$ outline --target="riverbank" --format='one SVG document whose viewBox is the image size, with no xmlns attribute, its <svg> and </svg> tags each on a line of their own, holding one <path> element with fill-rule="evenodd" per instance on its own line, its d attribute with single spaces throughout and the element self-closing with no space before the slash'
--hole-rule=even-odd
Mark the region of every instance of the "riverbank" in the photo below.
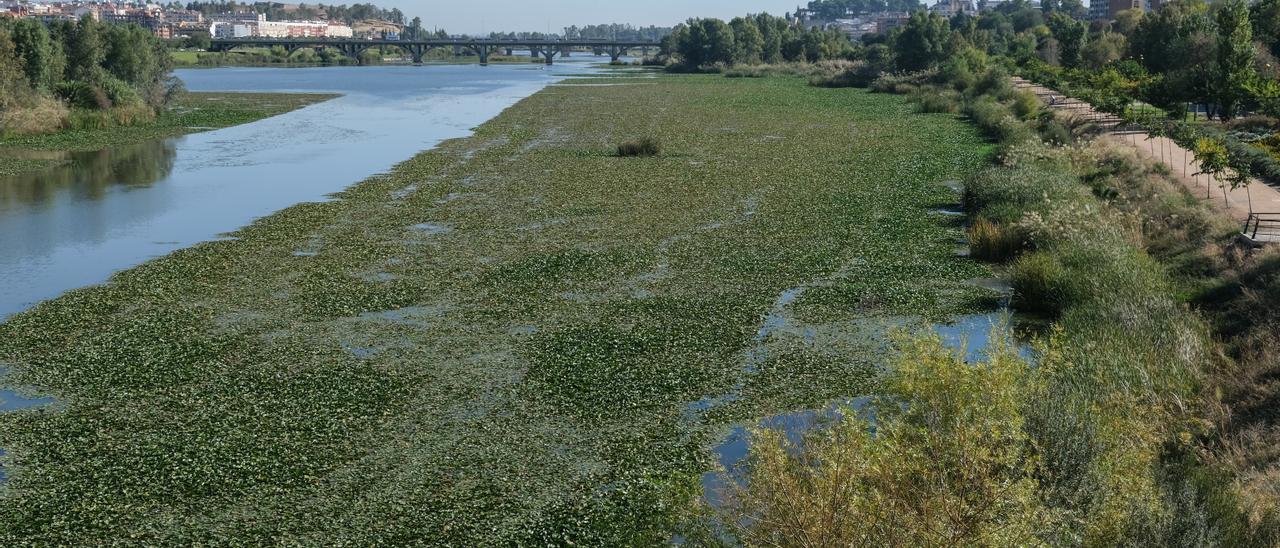
<svg viewBox="0 0 1280 548">
<path fill-rule="evenodd" d="M 207 68 L 236 66 L 243 67 L 269 67 L 292 66 L 302 67 L 355 65 L 360 64 L 411 64 L 409 58 L 383 57 L 370 53 L 359 62 L 336 52 L 317 55 L 308 50 L 298 54 L 288 54 L 282 51 L 274 52 L 267 48 L 249 48 L 223 52 L 170 51 L 176 66 L 182 68 Z M 454 56 L 450 51 L 437 49 L 430 51 L 424 60 L 424 64 L 480 64 L 479 55 Z M 542 57 L 532 57 L 526 53 L 518 55 L 492 54 L 488 60 L 488 64 L 536 64 L 545 62 Z M 603 59 L 600 63 L 609 64 L 609 56 L 595 56 L 586 52 L 575 52 L 579 56 Z"/>
<path fill-rule="evenodd" d="M 11 542 L 90 542 L 124 538 L 157 543 L 261 543 L 648 544 L 668 541 L 673 530 L 695 536 L 701 475 L 715 467 L 712 450 L 730 426 L 793 409 L 816 409 L 874 391 L 889 328 L 916 326 L 991 307 L 998 296 L 971 283 L 992 273 L 956 252 L 964 232 L 945 211 L 958 197 L 946 184 L 981 168 L 986 150 L 976 132 L 950 115 L 916 115 L 901 96 L 811 87 L 799 79 L 742 79 L 666 75 L 651 79 L 589 79 L 546 88 L 476 129 L 474 136 L 445 143 L 320 203 L 300 204 L 263 219 L 223 240 L 201 244 L 116 275 L 108 285 L 79 290 L 16 315 L 0 326 L 0 361 L 11 366 L 9 385 L 29 385 L 58 398 L 56 409 L 0 414 L 0 439 L 10 476 L 0 507 L 0 539 Z M 617 143 L 646 136 L 658 139 L 664 152 L 656 158 L 616 158 Z"/>
<path fill-rule="evenodd" d="M 49 168 L 64 162 L 54 155 L 33 153 L 60 153 L 98 150 L 243 124 L 278 115 L 336 97 L 331 94 L 238 93 L 206 93 L 188 92 L 180 94 L 163 112 L 152 120 L 125 126 L 85 129 L 65 130 L 43 135 L 13 135 L 0 137 L 0 178 Z"/>
</svg>

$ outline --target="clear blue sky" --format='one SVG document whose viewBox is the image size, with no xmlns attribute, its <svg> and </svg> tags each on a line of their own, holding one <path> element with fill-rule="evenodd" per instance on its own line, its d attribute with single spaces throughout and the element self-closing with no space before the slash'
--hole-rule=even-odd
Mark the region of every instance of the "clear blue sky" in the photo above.
<svg viewBox="0 0 1280 548">
<path fill-rule="evenodd" d="M 779 16 L 808 1 L 784 0 L 363 0 L 387 8 L 398 7 L 411 19 L 415 15 L 421 17 L 425 28 L 441 27 L 452 33 L 478 34 L 499 31 L 519 31 L 560 32 L 565 26 L 610 23 L 628 23 L 639 26 L 672 26 L 691 17 L 717 17 L 725 19 L 748 13 L 768 12 Z"/>
</svg>

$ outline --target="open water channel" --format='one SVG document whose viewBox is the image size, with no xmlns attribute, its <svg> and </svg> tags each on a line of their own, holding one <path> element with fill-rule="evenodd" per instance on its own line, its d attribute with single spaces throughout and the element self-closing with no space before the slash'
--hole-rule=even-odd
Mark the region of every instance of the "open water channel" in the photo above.
<svg viewBox="0 0 1280 548">
<path fill-rule="evenodd" d="M 590 73 L 601 58 L 586 56 L 557 60 L 557 65 L 450 65 L 288 68 L 229 68 L 180 70 L 175 73 L 191 91 L 290 92 L 339 93 L 342 97 L 258 122 L 176 138 L 72 155 L 64 167 L 0 179 L 0 320 L 71 289 L 104 282 L 113 273 L 247 225 L 255 219 L 300 202 L 315 201 L 380 172 L 441 141 L 461 137 L 521 99 L 566 77 Z"/>
</svg>

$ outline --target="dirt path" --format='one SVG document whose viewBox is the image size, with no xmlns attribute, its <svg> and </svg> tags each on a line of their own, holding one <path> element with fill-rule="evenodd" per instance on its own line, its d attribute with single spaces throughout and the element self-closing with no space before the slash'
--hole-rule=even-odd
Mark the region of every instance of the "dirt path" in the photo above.
<svg viewBox="0 0 1280 548">
<path fill-rule="evenodd" d="M 1271 213 L 1280 211 L 1280 191 L 1257 179 L 1247 188 L 1232 190 L 1223 191 L 1217 180 L 1205 175 L 1195 176 L 1201 170 L 1192 153 L 1168 138 L 1162 137 L 1153 138 L 1144 132 L 1118 129 L 1122 120 L 1113 115 L 1097 112 L 1088 103 L 1064 96 L 1058 92 L 1016 77 L 1012 80 L 1016 88 L 1031 90 L 1045 103 L 1056 109 L 1067 111 L 1094 121 L 1107 130 L 1106 139 L 1133 148 L 1141 156 L 1164 164 L 1170 168 L 1172 175 L 1196 195 L 1204 197 L 1239 221 L 1244 222 L 1251 212 Z M 1252 195 L 1252 209 L 1250 205 L 1250 195 Z"/>
</svg>

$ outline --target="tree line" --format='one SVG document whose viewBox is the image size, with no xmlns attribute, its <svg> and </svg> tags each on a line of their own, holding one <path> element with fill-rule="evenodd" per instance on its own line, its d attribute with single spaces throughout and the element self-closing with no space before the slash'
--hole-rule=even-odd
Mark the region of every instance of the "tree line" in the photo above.
<svg viewBox="0 0 1280 548">
<path fill-rule="evenodd" d="M 0 19 L 0 127 L 3 131 L 44 132 L 58 129 L 66 121 L 67 107 L 89 110 L 117 110 L 117 118 L 124 122 L 137 116 L 149 116 L 166 103 L 179 85 L 171 75 L 172 59 L 164 43 L 146 29 L 136 25 L 105 25 L 87 16 L 77 21 L 54 21 L 47 26 L 35 19 Z"/>
<path fill-rule="evenodd" d="M 747 65 L 765 63 L 814 62 L 827 59 L 852 58 L 855 54 L 855 48 L 844 33 L 816 28 L 806 29 L 790 23 L 787 19 L 765 14 L 734 18 L 728 22 L 712 18 L 691 20 L 678 26 L 661 41 L 660 54 L 677 66 L 692 69 L 740 64 Z"/>
</svg>

